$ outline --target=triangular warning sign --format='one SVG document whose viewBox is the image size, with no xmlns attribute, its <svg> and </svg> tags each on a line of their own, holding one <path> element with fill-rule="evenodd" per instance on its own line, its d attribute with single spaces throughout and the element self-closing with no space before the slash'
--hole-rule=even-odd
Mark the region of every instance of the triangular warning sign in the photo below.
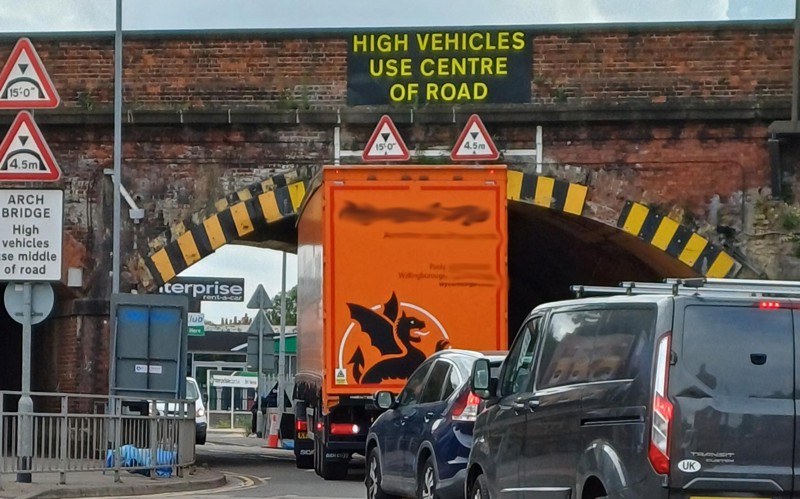
<svg viewBox="0 0 800 499">
<path fill-rule="evenodd" d="M 61 179 L 61 171 L 54 158 L 38 127 L 29 113 L 24 111 L 19 113 L 12 124 L 8 133 L 0 145 L 0 181 L 35 181 L 52 182 Z"/>
<path fill-rule="evenodd" d="M 15 46 L 8 60 L 0 73 L 0 109 L 6 109 L 57 108 L 60 103 L 60 98 L 42 62 L 32 44 L 28 38 L 21 38 Z"/>
<path fill-rule="evenodd" d="M 454 147 L 451 152 L 451 160 L 497 160 L 499 157 L 499 152 L 478 115 L 473 113 L 468 120 Z"/>
<path fill-rule="evenodd" d="M 407 161 L 410 157 L 409 151 L 391 119 L 388 115 L 383 115 L 379 121 L 362 154 L 362 161 Z"/>
</svg>

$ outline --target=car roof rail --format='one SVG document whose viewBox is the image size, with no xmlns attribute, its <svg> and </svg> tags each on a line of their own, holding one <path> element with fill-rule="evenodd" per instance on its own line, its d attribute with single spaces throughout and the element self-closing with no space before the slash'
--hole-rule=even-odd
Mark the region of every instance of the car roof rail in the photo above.
<svg viewBox="0 0 800 499">
<path fill-rule="evenodd" d="M 800 298 L 800 282 L 787 281 L 750 280 L 745 279 L 669 278 L 662 282 L 647 282 L 625 281 L 616 286 L 596 286 L 574 285 L 569 288 L 578 297 L 620 295 L 668 294 L 675 296 L 683 295 L 725 297 L 752 297 L 773 298 L 777 297 Z"/>
</svg>

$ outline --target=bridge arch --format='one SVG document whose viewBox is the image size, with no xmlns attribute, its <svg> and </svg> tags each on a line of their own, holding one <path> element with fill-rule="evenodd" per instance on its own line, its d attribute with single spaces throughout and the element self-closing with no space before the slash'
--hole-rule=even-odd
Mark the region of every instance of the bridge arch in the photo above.
<svg viewBox="0 0 800 499">
<path fill-rule="evenodd" d="M 570 284 L 610 284 L 627 279 L 653 279 L 696 276 L 725 277 L 736 275 L 742 265 L 720 246 L 694 230 L 636 201 L 625 201 L 620 208 L 589 209 L 593 187 L 547 176 L 509 170 L 507 195 L 509 212 L 509 270 L 511 286 L 510 326 L 516 323 L 534 303 L 564 298 Z M 136 256 L 132 264 L 146 268 L 149 275 L 142 280 L 143 288 L 150 292 L 226 244 L 252 241 L 273 248 L 293 251 L 296 246 L 296 217 L 306 195 L 311 178 L 310 174 L 280 174 L 226 196 L 215 203 L 211 213 L 196 214 L 190 221 L 180 223 L 148 243 L 151 251 L 147 256 Z"/>
</svg>

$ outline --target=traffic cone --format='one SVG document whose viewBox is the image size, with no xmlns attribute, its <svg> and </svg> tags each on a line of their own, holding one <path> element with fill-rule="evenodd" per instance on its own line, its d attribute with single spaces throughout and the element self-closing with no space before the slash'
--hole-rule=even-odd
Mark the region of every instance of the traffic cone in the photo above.
<svg viewBox="0 0 800 499">
<path fill-rule="evenodd" d="M 278 429 L 279 424 L 278 421 L 278 414 L 274 413 L 269 413 L 269 431 L 266 448 L 279 448 Z"/>
</svg>

